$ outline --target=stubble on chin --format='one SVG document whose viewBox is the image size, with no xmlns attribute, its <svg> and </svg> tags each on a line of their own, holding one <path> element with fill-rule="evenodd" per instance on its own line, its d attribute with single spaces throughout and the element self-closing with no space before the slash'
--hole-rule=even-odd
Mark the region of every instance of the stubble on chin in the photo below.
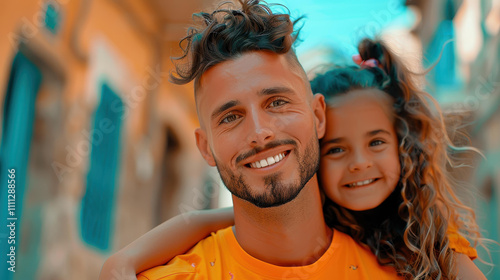
<svg viewBox="0 0 500 280">
<path fill-rule="evenodd" d="M 316 137 L 312 139 L 306 148 L 303 155 L 298 154 L 297 149 L 292 150 L 297 157 L 299 177 L 291 182 L 284 183 L 286 179 L 282 173 L 278 173 L 263 177 L 264 189 L 262 193 L 255 193 L 246 181 L 244 175 L 231 172 L 229 168 L 222 164 L 215 158 L 217 168 L 225 185 L 232 194 L 239 198 L 247 201 L 261 208 L 267 208 L 282 205 L 295 199 L 311 178 L 315 175 L 319 168 L 319 142 Z"/>
</svg>

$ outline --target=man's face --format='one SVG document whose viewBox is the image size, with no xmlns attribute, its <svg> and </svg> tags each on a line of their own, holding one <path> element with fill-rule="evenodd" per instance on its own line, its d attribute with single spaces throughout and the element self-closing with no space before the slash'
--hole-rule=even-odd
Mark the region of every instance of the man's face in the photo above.
<svg viewBox="0 0 500 280">
<path fill-rule="evenodd" d="M 323 97 L 319 95 L 313 97 L 306 85 L 307 81 L 299 68 L 290 64 L 285 56 L 261 51 L 247 53 L 238 58 L 218 64 L 207 71 L 201 77 L 197 95 L 197 104 L 201 128 L 196 130 L 197 145 L 207 162 L 211 165 L 217 167 L 225 184 L 234 196 L 250 202 L 259 207 L 269 207 L 284 204 L 294 199 L 305 185 L 316 173 L 319 163 L 319 153 L 318 136 L 322 137 L 324 133 L 325 106 Z"/>
</svg>

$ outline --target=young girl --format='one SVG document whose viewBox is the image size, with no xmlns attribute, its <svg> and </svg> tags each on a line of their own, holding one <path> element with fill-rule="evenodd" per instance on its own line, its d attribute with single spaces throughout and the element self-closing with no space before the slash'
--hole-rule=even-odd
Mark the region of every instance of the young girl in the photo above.
<svg viewBox="0 0 500 280">
<path fill-rule="evenodd" d="M 476 252 L 462 235 L 469 237 L 475 241 L 479 239 L 479 231 L 474 219 L 474 213 L 457 198 L 446 164 L 451 164 L 450 153 L 456 150 L 448 138 L 439 108 L 430 95 L 419 90 L 411 79 L 409 73 L 383 43 L 364 39 L 359 46 L 361 67 L 347 67 L 335 69 L 318 76 L 311 82 L 312 92 L 324 94 L 327 102 L 327 131 L 321 142 L 321 165 L 318 178 L 325 194 L 324 212 L 327 224 L 335 229 L 348 234 L 371 250 L 381 264 L 394 267 L 404 279 L 486 279 L 470 259 L 476 257 Z M 99 279 L 112 279 L 116 276 L 134 275 L 148 268 L 166 263 L 175 256 L 184 252 L 211 232 L 232 225 L 233 221 L 231 208 L 208 212 L 198 211 L 173 218 L 126 247 L 106 261 Z"/>
</svg>

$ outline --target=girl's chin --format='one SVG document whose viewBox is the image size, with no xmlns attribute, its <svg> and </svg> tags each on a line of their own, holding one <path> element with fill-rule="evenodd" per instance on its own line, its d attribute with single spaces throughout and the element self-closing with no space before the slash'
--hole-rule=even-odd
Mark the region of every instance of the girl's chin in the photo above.
<svg viewBox="0 0 500 280">
<path fill-rule="evenodd" d="M 345 207 L 351 211 L 361 212 L 362 211 L 367 211 L 375 209 L 378 205 L 376 205 L 372 207 L 359 207 L 361 208 L 353 207 L 351 208 Z"/>
<path fill-rule="evenodd" d="M 335 203 L 344 208 L 348 210 L 358 212 L 367 211 L 375 209 L 383 203 L 385 201 L 381 201 L 378 203 L 374 203 L 374 201 L 370 201 L 370 203 L 365 203 L 367 202 L 361 203 L 345 203 L 345 201 L 344 201 L 341 203 L 334 201 Z"/>
</svg>

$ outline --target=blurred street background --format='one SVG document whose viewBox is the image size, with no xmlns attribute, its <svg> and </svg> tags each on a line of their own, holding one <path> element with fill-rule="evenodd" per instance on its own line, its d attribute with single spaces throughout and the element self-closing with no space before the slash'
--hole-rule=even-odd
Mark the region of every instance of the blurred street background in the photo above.
<svg viewBox="0 0 500 280">
<path fill-rule="evenodd" d="M 97 279 L 101 266 L 107 257 L 168 218 L 190 210 L 215 208 L 231 204 L 230 196 L 221 183 L 217 171 L 204 162 L 195 145 L 194 130 L 198 125 L 192 85 L 179 86 L 168 83 L 168 74 L 172 67 L 170 57 L 181 54 L 177 43 L 185 35 L 192 13 L 211 9 L 220 1 L 206 0 L 0 0 L 0 121 L 1 125 L 0 168 L 0 279 L 10 280 L 43 279 Z M 468 135 L 451 135 L 456 143 L 476 146 L 487 158 L 467 154 L 464 159 L 469 165 L 455 171 L 458 178 L 468 183 L 471 195 L 464 193 L 463 198 L 475 209 L 484 237 L 500 242 L 500 0 L 282 0 L 267 2 L 285 4 L 294 18 L 305 15 L 297 51 L 304 68 L 312 75 L 322 65 L 329 63 L 349 63 L 359 41 L 365 37 L 380 37 L 386 40 L 414 71 L 421 72 L 433 66 L 426 77 L 427 89 L 440 103 L 452 124 Z M 490 245 L 490 256 L 480 249 L 480 256 L 495 267 L 477 263 L 489 279 L 500 279 L 500 246 Z M 15 206 L 8 203 L 8 179 L 15 172 Z M 11 245 L 15 245 L 15 273 L 8 271 Z M 16 221 L 13 232 L 8 226 L 10 221 Z"/>
</svg>

